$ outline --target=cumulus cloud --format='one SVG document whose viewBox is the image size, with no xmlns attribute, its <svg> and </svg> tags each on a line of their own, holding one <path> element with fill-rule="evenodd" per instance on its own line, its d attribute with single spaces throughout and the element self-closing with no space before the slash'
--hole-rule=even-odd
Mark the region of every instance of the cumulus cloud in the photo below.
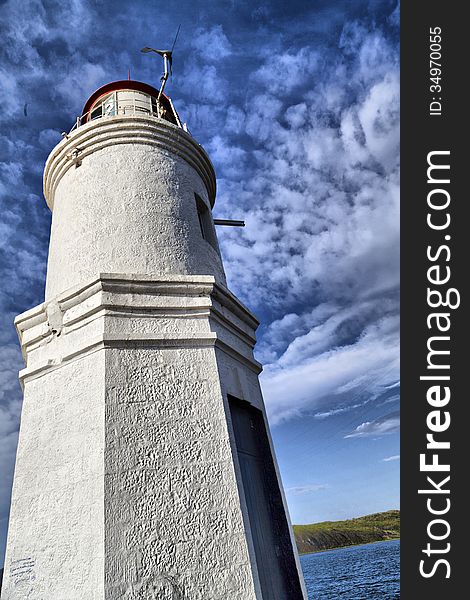
<svg viewBox="0 0 470 600">
<path fill-rule="evenodd" d="M 346 24 L 338 43 L 340 50 L 319 54 L 316 48 L 289 49 L 267 58 L 250 79 L 255 95 L 249 95 L 244 107 L 244 131 L 252 140 L 255 149 L 238 166 L 236 157 L 226 168 L 222 162 L 222 177 L 219 181 L 219 210 L 228 213 L 236 202 L 237 215 L 244 216 L 247 226 L 244 232 L 223 231 L 221 243 L 230 283 L 248 305 L 274 315 L 262 335 L 257 355 L 266 364 L 262 384 L 272 424 L 312 411 L 325 418 L 377 398 L 399 378 L 398 353 L 399 223 L 399 102 L 398 57 L 395 45 L 379 30 L 359 22 Z M 233 133 L 228 131 L 223 147 L 229 148 Z"/>
<path fill-rule="evenodd" d="M 291 92 L 295 88 L 304 86 L 306 82 L 310 83 L 319 70 L 322 60 L 322 56 L 319 51 L 308 47 L 304 47 L 297 51 L 287 51 L 269 56 L 265 62 L 253 73 L 252 78 L 257 84 L 261 84 L 265 86 L 266 90 L 272 94 L 285 94 Z"/>
<path fill-rule="evenodd" d="M 397 127 L 399 110 L 398 95 L 398 72 L 386 73 L 383 80 L 373 86 L 358 112 L 359 119 L 365 138 L 365 142 L 371 153 L 385 169 L 395 166 L 398 160 L 399 132 Z"/>
<path fill-rule="evenodd" d="M 228 93 L 227 84 L 226 80 L 220 76 L 217 69 L 213 64 L 201 65 L 195 62 L 191 61 L 184 72 L 181 78 L 181 89 L 191 95 L 191 99 L 208 105 L 217 104 L 225 101 Z"/>
<path fill-rule="evenodd" d="M 232 45 L 225 34 L 221 25 L 219 24 L 207 29 L 198 28 L 195 33 L 191 43 L 192 47 L 196 49 L 201 58 L 210 62 L 216 62 L 228 56 L 232 53 Z"/>
<path fill-rule="evenodd" d="M 289 350 L 277 361 L 266 367 L 262 377 L 263 394 L 268 398 L 267 408 L 273 422 L 276 423 L 312 410 L 319 412 L 327 406 L 331 410 L 344 404 L 346 398 L 349 405 L 355 405 L 357 401 L 380 396 L 385 390 L 391 379 L 396 379 L 399 369 L 397 349 L 398 343 L 398 318 L 391 317 L 367 327 L 356 342 L 323 351 L 317 354 L 313 351 L 312 355 L 293 353 L 285 365 L 283 358 Z"/>
</svg>

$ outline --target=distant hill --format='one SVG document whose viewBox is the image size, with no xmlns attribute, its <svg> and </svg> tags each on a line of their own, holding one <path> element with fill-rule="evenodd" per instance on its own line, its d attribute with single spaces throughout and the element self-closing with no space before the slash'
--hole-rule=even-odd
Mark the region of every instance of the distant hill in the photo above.
<svg viewBox="0 0 470 600">
<path fill-rule="evenodd" d="M 342 547 L 386 540 L 396 539 L 400 538 L 400 510 L 391 510 L 384 512 L 378 513 L 343 521 L 324 522 L 305 525 L 294 525 L 293 528 L 298 551 L 302 554 Z"/>
</svg>

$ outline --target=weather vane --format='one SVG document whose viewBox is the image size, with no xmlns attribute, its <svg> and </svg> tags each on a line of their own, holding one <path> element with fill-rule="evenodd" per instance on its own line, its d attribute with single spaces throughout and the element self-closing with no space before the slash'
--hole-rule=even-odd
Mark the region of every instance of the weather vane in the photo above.
<svg viewBox="0 0 470 600">
<path fill-rule="evenodd" d="M 171 50 L 161 50 L 152 48 L 147 46 L 141 49 L 141 53 L 146 53 L 153 52 L 158 54 L 163 57 L 164 65 L 164 70 L 163 74 L 160 79 L 161 84 L 157 100 L 159 102 L 169 76 L 172 74 L 172 58 L 173 52 L 177 39 L 180 29 L 181 25 L 179 25 L 172 45 Z"/>
</svg>

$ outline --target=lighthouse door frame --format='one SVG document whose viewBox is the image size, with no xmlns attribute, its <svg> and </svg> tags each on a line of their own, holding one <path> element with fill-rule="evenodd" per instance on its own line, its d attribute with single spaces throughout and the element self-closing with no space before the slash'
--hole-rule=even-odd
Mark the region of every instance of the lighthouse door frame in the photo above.
<svg viewBox="0 0 470 600">
<path fill-rule="evenodd" d="M 288 524 L 263 412 L 244 400 L 227 395 L 241 478 L 238 485 L 243 491 L 246 505 L 263 600 L 302 600 L 303 596 L 299 581 Z"/>
</svg>

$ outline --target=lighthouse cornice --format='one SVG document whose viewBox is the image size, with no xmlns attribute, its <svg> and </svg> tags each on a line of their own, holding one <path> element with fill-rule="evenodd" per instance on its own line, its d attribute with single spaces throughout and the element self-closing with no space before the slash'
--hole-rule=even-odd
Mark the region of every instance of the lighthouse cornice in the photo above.
<svg viewBox="0 0 470 600">
<path fill-rule="evenodd" d="M 154 277 L 143 275 L 109 274 L 104 273 L 84 284 L 61 293 L 53 299 L 25 312 L 16 318 L 15 322 L 26 366 L 20 375 L 20 381 L 40 376 L 91 352 L 113 347 L 197 348 L 215 346 L 240 361 L 257 374 L 261 371 L 261 365 L 253 358 L 253 349 L 256 341 L 255 332 L 259 322 L 228 289 L 218 284 L 213 276 L 178 276 Z"/>
<path fill-rule="evenodd" d="M 43 185 L 44 196 L 49 207 L 53 211 L 55 191 L 63 176 L 71 169 L 79 168 L 84 160 L 92 154 L 110 146 L 122 144 L 141 144 L 155 147 L 181 158 L 187 162 L 201 178 L 206 188 L 210 204 L 214 206 L 216 191 L 216 179 L 214 167 L 203 147 L 187 132 L 166 120 L 150 116 L 119 115 L 97 119 L 77 128 L 56 146 L 47 159 L 44 172 Z"/>
</svg>

